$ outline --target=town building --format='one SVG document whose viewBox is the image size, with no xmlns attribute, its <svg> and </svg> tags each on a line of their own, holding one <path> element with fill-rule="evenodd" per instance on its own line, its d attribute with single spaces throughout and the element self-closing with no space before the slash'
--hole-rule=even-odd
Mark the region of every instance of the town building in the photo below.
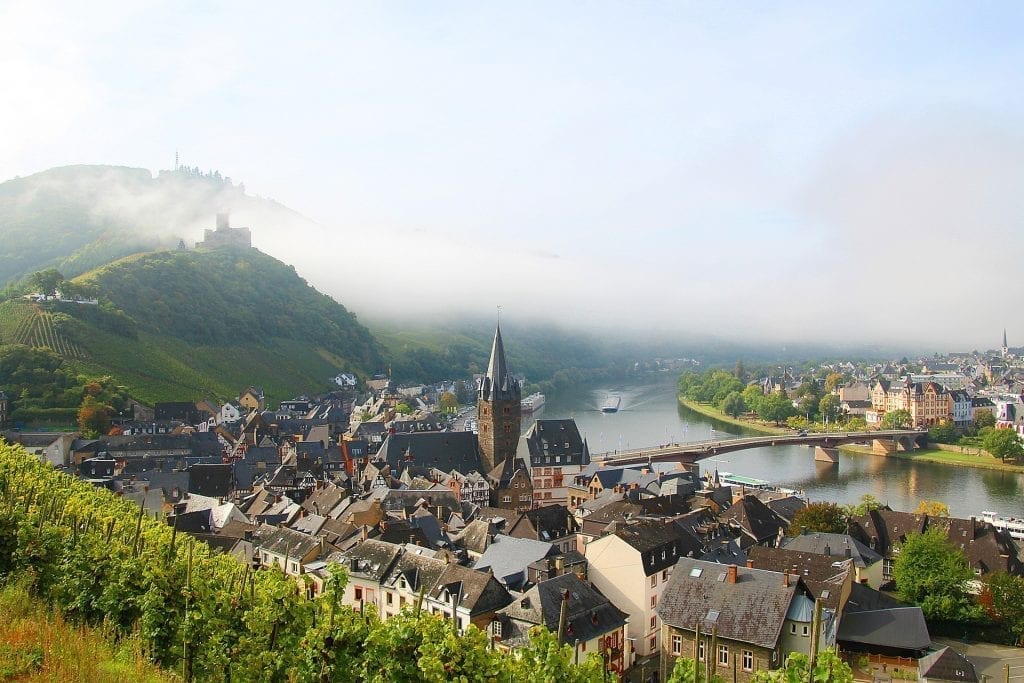
<svg viewBox="0 0 1024 683">
<path fill-rule="evenodd" d="M 477 398 L 479 448 L 485 474 L 489 475 L 496 469 L 515 457 L 521 430 L 521 387 L 519 381 L 512 376 L 509 370 L 499 326 L 495 332 L 488 368 L 480 383 Z"/>
</svg>

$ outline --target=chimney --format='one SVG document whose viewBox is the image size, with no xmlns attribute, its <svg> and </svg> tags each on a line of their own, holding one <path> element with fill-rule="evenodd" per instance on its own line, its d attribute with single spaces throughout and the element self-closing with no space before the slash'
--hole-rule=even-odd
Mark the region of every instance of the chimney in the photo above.
<svg viewBox="0 0 1024 683">
<path fill-rule="evenodd" d="M 746 563 L 746 567 L 748 568 L 752 568 L 754 567 L 754 563 L 753 560 L 747 559 Z"/>
<path fill-rule="evenodd" d="M 731 563 L 728 567 L 728 580 L 727 578 L 729 584 L 735 584 L 737 579 L 737 565 Z"/>
<path fill-rule="evenodd" d="M 561 575 L 564 570 L 564 556 L 559 556 L 554 559 L 554 567 L 557 575 Z"/>
<path fill-rule="evenodd" d="M 829 545 L 824 546 L 824 555 L 827 556 L 831 556 L 831 549 Z"/>
<path fill-rule="evenodd" d="M 790 577 L 788 573 L 789 572 L 783 572 L 783 586 L 787 589 L 790 585 Z"/>
<path fill-rule="evenodd" d="M 850 547 L 846 547 L 844 553 L 845 558 L 850 559 L 852 555 L 852 552 Z"/>
<path fill-rule="evenodd" d="M 368 538 L 368 527 L 364 525 L 362 526 L 361 527 L 361 537 L 362 541 L 366 541 Z"/>
</svg>

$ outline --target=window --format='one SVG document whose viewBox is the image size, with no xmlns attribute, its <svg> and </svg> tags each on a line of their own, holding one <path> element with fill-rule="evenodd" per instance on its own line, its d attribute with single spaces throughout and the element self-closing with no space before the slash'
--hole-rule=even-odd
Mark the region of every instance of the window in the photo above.
<svg viewBox="0 0 1024 683">
<path fill-rule="evenodd" d="M 809 626 L 803 624 L 802 629 L 802 636 L 806 637 L 809 636 Z"/>
<path fill-rule="evenodd" d="M 650 604 L 651 610 L 655 608 L 657 604 L 657 595 L 652 595 L 650 600 Z"/>
<path fill-rule="evenodd" d="M 528 502 L 531 500 L 531 496 L 528 494 L 524 494 L 519 497 L 520 502 Z"/>
<path fill-rule="evenodd" d="M 650 585 L 652 588 L 657 586 L 657 582 L 658 578 L 656 573 L 650 577 Z"/>
<path fill-rule="evenodd" d="M 666 582 L 668 579 L 668 569 L 666 569 L 662 571 L 662 582 Z"/>
<path fill-rule="evenodd" d="M 652 616 L 650 620 L 650 629 L 653 630 L 657 628 L 657 616 Z"/>
<path fill-rule="evenodd" d="M 742 667 L 744 671 L 753 671 L 753 655 L 752 651 L 746 650 L 742 650 Z"/>
<path fill-rule="evenodd" d="M 361 587 L 355 587 L 354 591 L 355 599 L 355 600 L 359 601 L 363 599 L 363 591 Z"/>
<path fill-rule="evenodd" d="M 652 636 L 650 639 L 650 648 L 652 651 L 657 649 L 657 636 Z"/>
<path fill-rule="evenodd" d="M 702 639 L 698 644 L 698 661 L 705 661 L 705 643 Z"/>
<path fill-rule="evenodd" d="M 721 666 L 728 666 L 729 662 L 729 651 L 728 646 L 724 645 L 719 645 L 718 650 L 718 664 Z"/>
<path fill-rule="evenodd" d="M 790 633 L 795 635 L 797 632 L 797 628 L 795 623 L 791 623 Z"/>
<path fill-rule="evenodd" d="M 512 501 L 512 497 L 510 495 L 507 495 L 503 496 L 503 502 L 505 503 L 509 503 Z"/>
<path fill-rule="evenodd" d="M 681 635 L 677 634 L 673 634 L 671 638 L 671 651 L 672 655 L 677 656 L 681 655 L 682 651 L 682 640 Z"/>
<path fill-rule="evenodd" d="M 386 594 L 386 604 L 390 606 L 391 605 L 393 604 L 393 593 L 389 592 L 387 593 Z"/>
</svg>

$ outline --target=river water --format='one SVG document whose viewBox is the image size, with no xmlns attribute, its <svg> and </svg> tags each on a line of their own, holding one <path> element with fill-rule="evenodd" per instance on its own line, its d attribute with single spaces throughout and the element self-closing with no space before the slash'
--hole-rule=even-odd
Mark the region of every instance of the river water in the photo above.
<svg viewBox="0 0 1024 683">
<path fill-rule="evenodd" d="M 912 512 L 920 500 L 939 500 L 948 504 L 952 516 L 966 518 L 988 509 L 1005 516 L 1024 517 L 1024 475 L 1006 472 L 953 466 L 842 452 L 838 466 L 814 462 L 812 448 L 801 446 L 776 446 L 739 451 L 701 461 L 701 466 L 771 481 L 777 485 L 805 491 L 812 501 L 831 501 L 840 504 L 857 503 L 864 494 L 871 494 L 894 509 Z M 534 416 L 523 416 L 524 431 L 535 418 L 574 418 L 593 453 L 711 439 L 721 440 L 745 433 L 743 429 L 702 416 L 677 403 L 674 376 L 653 383 L 581 388 L 547 396 L 546 406 Z M 598 409 L 611 393 L 621 396 L 620 412 L 606 415 Z"/>
</svg>

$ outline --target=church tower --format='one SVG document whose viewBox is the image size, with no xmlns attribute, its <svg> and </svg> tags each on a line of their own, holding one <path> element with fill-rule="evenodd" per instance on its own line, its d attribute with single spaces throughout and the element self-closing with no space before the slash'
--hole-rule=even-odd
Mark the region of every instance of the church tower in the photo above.
<svg viewBox="0 0 1024 683">
<path fill-rule="evenodd" d="M 1008 356 L 1009 350 L 1007 340 L 1007 335 L 1004 327 L 1003 339 L 1001 351 L 1001 355 L 1004 359 Z"/>
<path fill-rule="evenodd" d="M 521 430 L 521 385 L 509 372 L 499 325 L 496 329 L 487 371 L 481 382 L 477 395 L 478 421 L 478 437 L 484 474 L 489 474 L 494 468 L 515 457 Z"/>
</svg>

